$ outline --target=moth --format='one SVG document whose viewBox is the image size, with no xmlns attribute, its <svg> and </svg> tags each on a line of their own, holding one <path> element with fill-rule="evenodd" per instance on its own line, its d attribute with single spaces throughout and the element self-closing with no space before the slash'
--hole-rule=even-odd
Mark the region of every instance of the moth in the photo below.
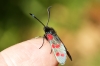
<svg viewBox="0 0 100 66">
<path fill-rule="evenodd" d="M 45 25 L 34 15 L 30 13 L 30 15 L 40 22 L 44 27 L 45 28 L 43 28 L 45 33 L 43 37 L 43 41 L 42 45 L 39 49 L 43 46 L 44 42 L 44 38 L 45 39 L 50 43 L 52 50 L 51 48 L 51 53 L 53 51 L 56 58 L 58 62 L 62 65 L 64 65 L 67 58 L 67 54 L 70 59 L 72 62 L 72 58 L 70 54 L 64 44 L 58 36 L 56 32 L 52 27 L 48 27 L 48 25 L 50 18 L 50 10 L 51 6 L 47 8 L 48 16 L 48 21 L 46 25 Z"/>
</svg>

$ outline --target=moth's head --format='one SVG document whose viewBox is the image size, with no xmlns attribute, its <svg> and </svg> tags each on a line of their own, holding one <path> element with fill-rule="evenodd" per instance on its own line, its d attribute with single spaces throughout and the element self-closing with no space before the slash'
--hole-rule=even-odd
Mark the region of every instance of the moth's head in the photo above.
<svg viewBox="0 0 100 66">
<path fill-rule="evenodd" d="M 50 27 L 46 26 L 44 28 L 45 33 L 49 33 L 53 34 L 56 33 L 54 29 Z"/>
</svg>

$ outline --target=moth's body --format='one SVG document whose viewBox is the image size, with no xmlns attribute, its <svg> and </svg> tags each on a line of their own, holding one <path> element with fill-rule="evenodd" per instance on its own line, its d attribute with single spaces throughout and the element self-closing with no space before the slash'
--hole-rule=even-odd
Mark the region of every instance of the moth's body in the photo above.
<svg viewBox="0 0 100 66">
<path fill-rule="evenodd" d="M 53 28 L 46 26 L 45 28 L 44 26 L 45 36 L 44 34 L 45 37 L 49 42 L 53 51 L 56 58 L 58 62 L 62 65 L 64 65 L 67 58 L 67 52 L 68 52 L 66 48 L 56 33 L 56 32 Z M 71 60 L 72 60 L 71 56 L 69 56 Z M 70 55 L 69 53 L 68 55 Z"/>
<path fill-rule="evenodd" d="M 50 16 L 50 7 L 46 10 L 48 10 L 48 21 L 46 26 L 36 17 L 32 14 L 30 12 L 31 17 L 32 16 L 40 22 L 44 27 L 44 31 L 45 33 L 43 39 L 43 43 L 41 47 L 39 49 L 43 46 L 44 42 L 44 39 L 45 37 L 50 44 L 56 58 L 58 62 L 62 65 L 64 65 L 67 58 L 67 54 L 71 61 L 72 59 L 72 58 L 70 54 L 67 50 L 67 49 L 61 40 L 58 36 L 56 32 L 53 28 L 49 27 L 48 28 L 48 24 Z"/>
</svg>

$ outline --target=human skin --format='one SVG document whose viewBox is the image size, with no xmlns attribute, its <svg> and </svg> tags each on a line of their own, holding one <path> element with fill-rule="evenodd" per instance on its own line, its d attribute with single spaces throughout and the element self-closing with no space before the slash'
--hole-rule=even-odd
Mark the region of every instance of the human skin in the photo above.
<svg viewBox="0 0 100 66">
<path fill-rule="evenodd" d="M 51 53 L 51 49 L 50 45 L 47 40 L 44 40 L 44 43 L 42 47 L 41 46 L 43 42 L 43 38 L 33 38 L 35 39 L 28 40 L 14 45 L 0 52 L 0 66 L 58 66 L 58 63 L 53 53 L 52 51 Z"/>
</svg>

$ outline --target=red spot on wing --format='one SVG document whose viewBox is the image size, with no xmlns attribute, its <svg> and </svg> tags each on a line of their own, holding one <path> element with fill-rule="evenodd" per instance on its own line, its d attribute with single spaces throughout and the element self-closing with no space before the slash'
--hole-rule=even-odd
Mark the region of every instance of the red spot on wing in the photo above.
<svg viewBox="0 0 100 66">
<path fill-rule="evenodd" d="M 57 51 L 56 56 L 60 56 L 60 53 L 58 52 Z"/>
<path fill-rule="evenodd" d="M 56 46 L 54 47 L 59 48 L 60 46 L 60 44 L 56 44 Z"/>
<path fill-rule="evenodd" d="M 52 44 L 52 48 L 59 48 L 60 46 L 60 44 Z"/>
<path fill-rule="evenodd" d="M 52 48 L 55 48 L 55 46 L 56 45 L 52 44 Z"/>
<path fill-rule="evenodd" d="M 47 34 L 47 36 L 48 40 L 52 40 L 53 38 L 54 37 L 50 34 Z"/>
<path fill-rule="evenodd" d="M 65 56 L 62 52 L 61 56 L 64 57 Z"/>
</svg>

